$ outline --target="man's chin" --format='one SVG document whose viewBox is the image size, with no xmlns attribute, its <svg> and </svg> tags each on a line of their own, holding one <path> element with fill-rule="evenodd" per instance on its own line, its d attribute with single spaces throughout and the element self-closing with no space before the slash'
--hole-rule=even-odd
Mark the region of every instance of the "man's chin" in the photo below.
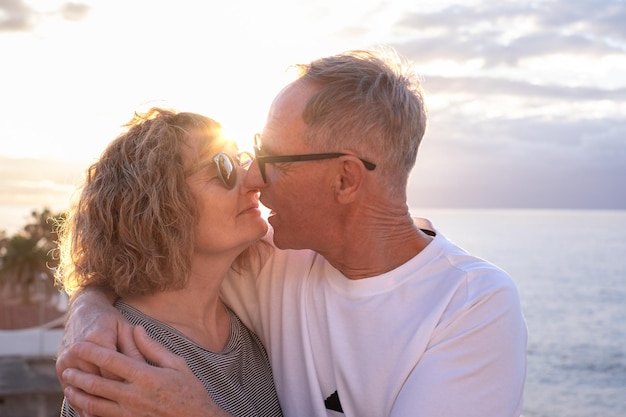
<svg viewBox="0 0 626 417">
<path fill-rule="evenodd" d="M 274 246 L 280 249 L 289 249 L 284 240 L 285 239 L 281 239 L 281 228 L 279 218 L 276 214 L 272 211 L 267 219 L 273 230 L 273 240 Z"/>
<path fill-rule="evenodd" d="M 267 221 L 271 226 L 273 230 L 274 236 L 276 235 L 278 224 L 277 218 L 273 212 L 268 216 Z"/>
</svg>

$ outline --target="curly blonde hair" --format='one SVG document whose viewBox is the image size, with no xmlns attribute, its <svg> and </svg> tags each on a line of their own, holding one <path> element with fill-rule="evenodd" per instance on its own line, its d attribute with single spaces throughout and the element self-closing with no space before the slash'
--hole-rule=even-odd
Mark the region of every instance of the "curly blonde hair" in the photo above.
<svg viewBox="0 0 626 417">
<path fill-rule="evenodd" d="M 106 286 L 120 296 L 142 295 L 170 289 L 181 289 L 187 284 L 194 247 L 194 236 L 197 219 L 196 202 L 186 182 L 186 169 L 183 158 L 185 147 L 190 146 L 189 136 L 204 138 L 203 146 L 210 146 L 214 141 L 223 139 L 219 122 L 198 114 L 154 108 L 143 114 L 137 114 L 124 126 L 128 129 L 109 144 L 98 161 L 88 168 L 79 199 L 69 211 L 66 221 L 61 225 L 59 243 L 60 264 L 56 273 L 57 282 L 69 294 L 84 286 Z"/>
</svg>

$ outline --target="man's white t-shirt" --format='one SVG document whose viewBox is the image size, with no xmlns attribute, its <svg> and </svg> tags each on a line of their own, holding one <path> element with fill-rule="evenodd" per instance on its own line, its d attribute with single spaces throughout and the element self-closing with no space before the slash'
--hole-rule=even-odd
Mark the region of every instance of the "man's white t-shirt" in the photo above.
<svg viewBox="0 0 626 417">
<path fill-rule="evenodd" d="M 527 331 L 515 285 L 506 273 L 488 262 L 470 255 L 439 233 L 425 249 L 400 267 L 379 276 L 351 281 L 333 267 L 321 256 L 309 250 L 275 250 L 257 276 L 232 275 L 224 282 L 223 293 L 225 301 L 260 338 L 268 351 L 281 407 L 286 417 L 326 416 L 375 417 L 391 416 L 452 417 L 517 417 L 521 414 L 526 365 Z"/>
</svg>

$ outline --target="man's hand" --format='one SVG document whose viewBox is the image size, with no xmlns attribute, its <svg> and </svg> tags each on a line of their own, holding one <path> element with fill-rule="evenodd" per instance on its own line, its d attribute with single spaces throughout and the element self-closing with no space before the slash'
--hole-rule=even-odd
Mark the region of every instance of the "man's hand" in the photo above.
<svg viewBox="0 0 626 417">
<path fill-rule="evenodd" d="M 66 385 L 61 377 L 64 370 L 70 367 L 101 375 L 107 376 L 91 363 L 83 361 L 74 355 L 70 349 L 74 343 L 81 341 L 88 341 L 114 351 L 118 350 L 133 357 L 141 358 L 134 344 L 132 336 L 132 327 L 112 304 L 116 297 L 112 294 L 100 289 L 90 288 L 83 290 L 76 295 L 71 304 L 56 362 L 56 369 L 57 375 L 65 389 Z M 126 337 L 120 337 L 123 333 Z"/>
<path fill-rule="evenodd" d="M 147 336 L 142 327 L 135 327 L 133 334 L 134 340 L 141 353 L 158 367 L 149 365 L 143 360 L 132 358 L 89 342 L 75 343 L 70 350 L 71 354 L 81 362 L 91 363 L 96 367 L 116 377 L 116 379 L 110 379 L 72 368 L 64 370 L 62 375 L 66 388 L 64 392 L 67 399 L 76 409 L 84 410 L 87 414 L 102 417 L 128 417 L 132 416 L 161 417 L 187 416 L 194 417 L 229 416 L 213 403 L 204 387 L 191 371 L 183 359 L 175 355 Z"/>
</svg>

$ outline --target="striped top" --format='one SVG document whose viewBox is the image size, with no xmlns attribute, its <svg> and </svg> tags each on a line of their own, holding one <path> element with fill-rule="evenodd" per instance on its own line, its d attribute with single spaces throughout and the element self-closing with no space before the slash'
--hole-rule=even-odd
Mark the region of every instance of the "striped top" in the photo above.
<svg viewBox="0 0 626 417">
<path fill-rule="evenodd" d="M 184 358 L 191 370 L 202 383 L 210 396 L 217 405 L 235 417 L 282 416 L 266 351 L 257 336 L 248 330 L 234 313 L 229 308 L 230 323 L 230 334 L 226 345 L 221 352 L 211 352 L 193 342 L 173 327 L 152 318 L 123 302 L 118 301 L 115 305 L 131 324 L 144 326 L 148 335 L 172 352 Z M 64 401 L 61 417 L 79 417 Z"/>
</svg>

